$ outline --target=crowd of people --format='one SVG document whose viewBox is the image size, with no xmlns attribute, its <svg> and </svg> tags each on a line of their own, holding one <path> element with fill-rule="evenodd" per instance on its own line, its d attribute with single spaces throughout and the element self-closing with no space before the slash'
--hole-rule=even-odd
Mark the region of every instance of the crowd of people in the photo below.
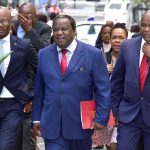
<svg viewBox="0 0 150 150">
<path fill-rule="evenodd" d="M 149 68 L 150 60 L 150 11 L 146 11 L 141 19 L 140 29 L 133 25 L 132 31 L 137 33 L 132 38 L 128 39 L 128 32 L 124 23 L 118 23 L 114 24 L 112 21 L 108 21 L 101 28 L 94 47 L 76 39 L 76 22 L 70 15 L 59 15 L 59 12 L 53 19 L 52 26 L 48 25 L 42 15 L 37 15 L 36 6 L 32 3 L 23 3 L 18 9 L 17 17 L 12 18 L 10 9 L 6 7 L 0 6 L 0 57 L 10 54 L 0 63 L 0 150 L 37 150 L 36 136 L 43 137 L 46 150 L 82 150 L 101 149 L 105 146 L 107 150 L 149 150 L 150 144 L 150 122 L 149 118 L 150 104 L 150 97 L 149 92 L 150 84 L 150 72 Z M 95 116 L 93 122 L 93 129 L 83 129 L 81 121 L 80 102 L 85 101 L 94 101 L 96 102 L 96 107 Z"/>
</svg>

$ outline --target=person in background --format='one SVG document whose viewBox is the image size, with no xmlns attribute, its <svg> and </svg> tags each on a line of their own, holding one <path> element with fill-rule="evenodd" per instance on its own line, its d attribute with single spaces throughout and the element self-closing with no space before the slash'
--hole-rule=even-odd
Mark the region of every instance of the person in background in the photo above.
<svg viewBox="0 0 150 150">
<path fill-rule="evenodd" d="M 95 46 L 101 44 L 102 42 L 101 32 L 100 31 L 96 40 Z M 113 21 L 110 20 L 106 21 L 105 25 L 106 24 L 110 26 L 113 27 L 114 24 Z"/>
<path fill-rule="evenodd" d="M 137 24 L 133 24 L 131 27 L 132 38 L 139 36 L 141 36 L 140 30 L 140 26 Z"/>
<path fill-rule="evenodd" d="M 60 10 L 59 6 L 58 6 L 55 4 L 54 4 L 50 6 L 49 11 L 49 15 L 51 20 L 53 20 L 56 16 L 60 14 L 61 10 Z"/>
<path fill-rule="evenodd" d="M 91 137 L 93 130 L 91 129 L 84 129 L 82 128 L 80 112 L 80 102 L 83 101 L 92 100 L 95 96 L 96 106 L 96 111 L 94 121 L 94 129 L 100 129 L 104 128 L 107 124 L 108 119 L 110 110 L 110 90 L 109 77 L 103 55 L 103 53 L 96 48 L 90 45 L 84 43 L 75 39 L 76 35 L 76 25 L 75 21 L 71 16 L 67 15 L 57 15 L 53 21 L 52 30 L 53 28 L 53 35 L 55 43 L 43 49 L 39 53 L 39 59 L 37 75 L 35 83 L 35 95 L 33 103 L 32 111 L 33 117 L 33 127 L 35 132 L 37 136 L 42 136 L 44 139 L 46 150 L 91 150 L 92 146 L 92 142 Z"/>
<path fill-rule="evenodd" d="M 37 15 L 37 19 L 40 21 L 47 23 L 48 20 L 46 15 L 42 13 L 38 13 Z"/>
<path fill-rule="evenodd" d="M 103 145 L 110 145 L 109 138 L 110 140 L 112 130 L 109 128 L 105 128 L 101 130 L 95 130 L 92 136 L 93 146 L 94 149 L 102 149 L 103 147 Z M 103 25 L 100 32 L 101 34 L 102 39 L 102 43 L 96 46 L 99 49 L 104 53 L 109 51 L 111 47 L 110 38 L 110 34 L 112 27 L 110 25 L 104 24 L 106 25 Z"/>
<path fill-rule="evenodd" d="M 107 63 L 107 69 L 109 73 L 110 77 L 111 77 L 112 72 L 116 62 L 120 47 L 121 47 L 121 44 L 125 38 L 126 40 L 128 36 L 128 32 L 125 26 L 125 24 L 121 23 L 116 23 L 109 32 L 109 40 L 111 44 L 111 47 L 108 52 L 105 53 L 105 55 Z M 92 137 L 94 145 L 95 144 L 99 146 L 93 148 L 95 149 L 99 149 L 103 146 L 100 145 L 106 145 L 106 149 L 109 150 L 116 150 L 116 136 L 115 138 L 116 132 L 115 132 L 113 133 L 113 130 L 114 126 L 109 124 L 108 125 L 108 126 L 101 130 L 97 131 L 95 131 Z M 109 119 L 111 120 L 113 119 L 112 112 Z M 113 134 L 113 139 L 112 138 L 112 132 Z M 102 36 L 103 38 L 103 34 L 101 34 Z M 103 26 L 102 29 L 103 31 Z M 113 122 L 115 121 L 110 121 Z M 116 129 L 114 130 L 116 131 Z"/>
<path fill-rule="evenodd" d="M 11 22 L 11 13 L 9 9 L 5 7 L 0 6 L 0 56 L 2 56 L 12 51 L 12 53 L 1 63 L 0 68 L 0 150 L 13 150 L 17 141 L 17 137 L 19 130 L 20 129 L 23 117 L 23 108 L 25 104 L 32 100 L 33 96 L 33 84 L 35 75 L 34 72 L 36 71 L 37 63 L 37 54 L 35 48 L 31 45 L 31 41 L 28 39 L 21 39 L 17 37 L 10 34 Z"/>
<path fill-rule="evenodd" d="M 124 23 L 116 23 L 112 29 L 110 34 L 111 48 L 109 52 L 105 53 L 106 58 L 107 62 L 107 68 L 110 75 L 110 79 L 111 77 L 111 75 L 113 71 L 119 52 L 122 42 L 126 39 L 127 39 L 128 35 L 128 32 L 126 28 Z M 113 129 L 112 136 L 111 134 L 110 142 L 111 150 L 116 150 L 117 136 L 117 122 L 115 122 L 115 127 Z M 114 119 L 112 114 L 109 115 L 112 115 L 111 118 L 112 119 Z"/>
<path fill-rule="evenodd" d="M 21 37 L 30 39 L 35 48 L 36 48 L 37 52 L 42 48 L 50 44 L 51 32 L 51 27 L 46 23 L 38 20 L 36 12 L 36 8 L 34 4 L 30 3 L 24 3 L 19 7 L 18 14 L 18 20 L 15 20 L 14 22 L 18 38 L 19 37 Z"/>
<path fill-rule="evenodd" d="M 102 51 L 104 53 L 108 52 L 109 51 L 111 47 L 110 38 L 110 32 L 112 28 L 110 25 L 104 24 L 106 25 L 103 25 L 100 32 L 102 40 L 102 43 L 101 43 L 97 45 L 95 46 Z"/>
<path fill-rule="evenodd" d="M 150 11 L 146 11 L 142 17 L 140 25 L 141 27 L 141 32 L 142 36 L 141 36 L 127 40 L 125 40 L 122 44 L 116 64 L 112 74 L 111 80 L 112 88 L 112 104 L 114 117 L 118 120 L 118 127 L 117 146 L 117 150 L 136 150 L 139 141 L 142 136 L 143 138 L 144 150 L 149 150 L 150 144 L 150 121 L 149 117 L 150 111 L 150 103 L 149 101 L 150 97 L 150 93 L 149 91 L 150 87 L 150 83 L 149 64 L 149 47 L 150 35 Z"/>
<path fill-rule="evenodd" d="M 18 14 L 18 18 L 17 22 L 14 22 L 17 36 L 23 38 L 31 39 L 32 45 L 36 48 L 37 54 L 40 49 L 45 47 L 49 45 L 50 43 L 51 31 L 51 27 L 44 22 L 38 20 L 36 13 L 36 8 L 34 4 L 30 3 L 24 3 L 19 7 Z M 35 135 L 31 133 L 31 120 L 32 112 L 31 114 L 32 101 L 29 102 L 24 105 L 24 117 L 23 121 L 22 130 L 20 134 L 20 136 L 18 140 L 18 146 L 16 146 L 16 149 L 21 150 L 19 149 L 25 150 L 29 149 L 31 150 L 35 150 L 36 144 L 36 139 Z M 21 147 L 21 149 L 19 145 L 23 145 Z"/>
</svg>

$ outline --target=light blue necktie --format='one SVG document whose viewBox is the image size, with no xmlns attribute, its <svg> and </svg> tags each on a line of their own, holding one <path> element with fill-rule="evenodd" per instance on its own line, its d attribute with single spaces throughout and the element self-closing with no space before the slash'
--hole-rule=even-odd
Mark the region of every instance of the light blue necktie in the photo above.
<svg viewBox="0 0 150 150">
<path fill-rule="evenodd" d="M 0 40 L 0 56 L 1 58 L 4 54 L 4 47 L 3 46 L 4 40 Z M 4 63 L 3 61 L 0 65 L 0 70 L 3 76 L 4 74 Z"/>
</svg>

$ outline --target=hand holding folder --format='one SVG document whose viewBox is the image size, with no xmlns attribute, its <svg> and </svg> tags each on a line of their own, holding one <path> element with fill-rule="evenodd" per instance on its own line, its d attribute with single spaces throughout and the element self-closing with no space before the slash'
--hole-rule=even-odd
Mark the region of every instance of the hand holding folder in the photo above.
<svg viewBox="0 0 150 150">
<path fill-rule="evenodd" d="M 93 121 L 95 116 L 96 108 L 96 104 L 94 100 L 90 100 L 86 101 L 81 101 L 80 103 L 81 117 L 82 128 L 85 129 L 93 129 L 94 125 L 94 122 Z"/>
</svg>

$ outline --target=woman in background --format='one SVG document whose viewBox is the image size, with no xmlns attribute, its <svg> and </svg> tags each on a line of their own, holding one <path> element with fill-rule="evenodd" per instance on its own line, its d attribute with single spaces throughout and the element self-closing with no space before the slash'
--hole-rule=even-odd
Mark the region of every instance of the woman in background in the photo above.
<svg viewBox="0 0 150 150">
<path fill-rule="evenodd" d="M 128 32 L 126 28 L 124 23 L 116 23 L 112 29 L 110 34 L 111 48 L 109 52 L 105 53 L 106 58 L 107 62 L 107 68 L 110 75 L 110 79 L 111 78 L 111 74 L 116 63 L 116 62 L 119 52 L 122 42 L 126 39 L 127 39 L 128 35 Z M 111 143 L 111 150 L 116 150 L 116 146 L 117 140 L 116 141 L 117 135 L 117 121 L 115 121 L 115 127 L 114 127 L 110 143 Z M 113 119 L 112 115 L 111 118 Z"/>
<path fill-rule="evenodd" d="M 107 127 L 109 128 L 105 128 L 101 130 L 95 130 L 93 136 L 92 135 L 93 145 L 93 149 L 99 149 L 103 148 L 103 145 L 110 145 L 110 140 L 112 133 L 113 128 L 111 127 Z M 95 46 L 98 48 L 104 53 L 109 51 L 111 47 L 110 38 L 110 34 L 112 27 L 110 25 L 106 24 L 102 26 L 100 33 L 102 38 L 102 42 Z M 108 147 L 107 149 L 109 149 Z"/>
<path fill-rule="evenodd" d="M 104 52 L 104 53 L 109 51 L 111 47 L 110 38 L 110 32 L 112 28 L 110 25 L 106 24 L 104 25 L 103 25 L 100 31 L 100 33 L 102 40 L 98 45 L 95 46 Z"/>
<path fill-rule="evenodd" d="M 121 23 L 116 23 L 112 29 L 111 28 L 110 35 L 110 39 L 111 47 L 108 52 L 105 53 L 107 64 L 107 68 L 110 75 L 110 77 L 116 62 L 119 51 L 122 43 L 125 38 L 126 40 L 128 36 L 128 32 L 125 26 L 125 24 Z M 116 150 L 116 142 L 117 142 L 116 138 L 117 134 L 116 127 L 114 127 L 112 122 L 114 122 L 113 117 L 111 112 L 110 117 L 110 119 L 107 127 L 101 130 L 94 131 L 92 138 L 94 144 L 98 146 L 97 147 L 93 148 L 96 149 L 100 148 L 99 146 L 104 145 L 106 145 L 107 150 Z M 102 34 L 103 32 L 103 27 L 102 29 Z M 115 123 L 115 126 L 118 124 L 116 123 Z M 102 36 L 103 38 L 103 33 Z"/>
</svg>

